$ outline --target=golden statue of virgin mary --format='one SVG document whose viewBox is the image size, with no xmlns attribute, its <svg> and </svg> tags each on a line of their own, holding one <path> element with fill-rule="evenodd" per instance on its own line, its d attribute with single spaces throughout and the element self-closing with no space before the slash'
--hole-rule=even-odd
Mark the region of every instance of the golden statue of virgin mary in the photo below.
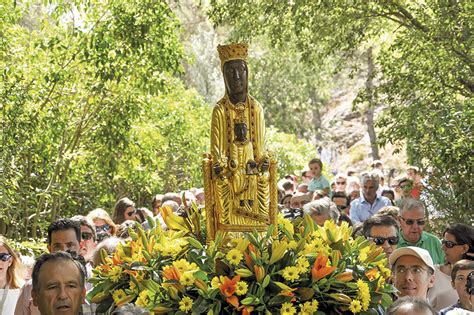
<svg viewBox="0 0 474 315">
<path fill-rule="evenodd" d="M 265 126 L 263 110 L 260 104 L 248 94 L 248 69 L 246 60 L 248 49 L 246 44 L 232 44 L 220 46 L 219 44 L 218 49 L 226 90 L 224 97 L 216 104 L 213 110 L 211 128 L 211 153 L 204 158 L 205 200 L 208 240 L 214 239 L 215 233 L 219 231 L 240 232 L 256 230 L 265 231 L 269 224 L 276 224 L 277 198 L 277 162 L 265 148 Z"/>
</svg>

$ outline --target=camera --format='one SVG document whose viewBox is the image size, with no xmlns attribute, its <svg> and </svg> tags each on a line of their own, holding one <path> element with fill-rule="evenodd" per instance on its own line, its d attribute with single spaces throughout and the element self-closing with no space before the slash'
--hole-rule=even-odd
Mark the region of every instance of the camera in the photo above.
<svg viewBox="0 0 474 315">
<path fill-rule="evenodd" d="M 470 295 L 474 295 L 474 271 L 471 271 L 468 275 L 466 283 L 466 290 Z"/>
</svg>

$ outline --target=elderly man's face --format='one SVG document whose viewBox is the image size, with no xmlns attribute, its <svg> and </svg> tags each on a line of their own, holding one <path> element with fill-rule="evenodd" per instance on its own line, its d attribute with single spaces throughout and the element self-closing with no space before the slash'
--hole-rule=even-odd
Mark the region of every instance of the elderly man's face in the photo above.
<svg viewBox="0 0 474 315">
<path fill-rule="evenodd" d="M 223 70 L 224 78 L 227 91 L 230 95 L 237 94 L 247 93 L 248 83 L 248 78 L 247 67 L 246 63 L 242 60 L 232 60 L 225 63 Z"/>
<path fill-rule="evenodd" d="M 388 259 L 391 254 L 397 247 L 398 241 L 397 232 L 397 228 L 392 225 L 388 226 L 384 226 L 380 225 L 381 226 L 374 226 L 370 229 L 369 238 L 372 242 L 376 242 L 377 247 L 382 247 Z M 381 241 L 385 241 L 381 244 L 380 243 Z"/>
<path fill-rule="evenodd" d="M 323 214 L 312 213 L 311 216 L 311 217 L 315 223 L 319 226 L 324 226 L 324 222 L 330 218 L 329 213 Z"/>
<path fill-rule="evenodd" d="M 423 310 L 421 311 L 413 306 L 412 304 L 408 304 L 400 307 L 395 314 L 396 315 L 433 315 L 433 313 L 429 310 Z"/>
<path fill-rule="evenodd" d="M 427 292 L 429 288 L 433 287 L 435 278 L 433 274 L 431 274 L 429 268 L 420 258 L 415 256 L 406 255 L 400 257 L 395 263 L 393 267 L 393 278 L 395 287 L 400 291 L 399 296 L 401 297 L 408 296 L 417 297 L 421 299 L 427 299 Z"/>
<path fill-rule="evenodd" d="M 404 210 L 401 215 L 399 220 L 402 234 L 405 239 L 409 242 L 413 244 L 417 243 L 421 237 L 423 230 L 425 224 L 424 213 L 422 209 L 412 209 L 408 210 Z"/>
<path fill-rule="evenodd" d="M 366 200 L 370 201 L 375 200 L 378 187 L 378 183 L 375 183 L 377 182 L 371 180 L 367 180 L 363 185 L 362 190 L 363 188 L 363 194 Z"/>
<path fill-rule="evenodd" d="M 80 253 L 84 258 L 87 262 L 88 261 L 92 260 L 93 253 L 95 249 L 97 244 L 96 240 L 94 240 L 92 230 L 86 225 L 81 225 L 81 241 L 80 245 L 81 251 Z"/>
<path fill-rule="evenodd" d="M 38 288 L 32 291 L 33 304 L 37 306 L 42 315 L 54 315 L 58 314 L 67 315 L 77 315 L 85 298 L 85 289 L 81 281 L 80 271 L 73 261 L 63 260 L 58 260 L 54 261 L 48 261 L 44 263 L 40 269 L 38 276 Z"/>
</svg>

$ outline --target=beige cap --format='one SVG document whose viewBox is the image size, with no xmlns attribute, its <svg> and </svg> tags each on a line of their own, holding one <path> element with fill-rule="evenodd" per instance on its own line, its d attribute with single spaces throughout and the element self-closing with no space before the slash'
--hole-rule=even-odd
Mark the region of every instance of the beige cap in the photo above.
<svg viewBox="0 0 474 315">
<path fill-rule="evenodd" d="M 390 264 L 392 267 L 401 256 L 414 256 L 420 258 L 427 266 L 431 268 L 434 273 L 434 269 L 435 270 L 433 261 L 428 251 L 422 248 L 413 246 L 409 246 L 407 247 L 399 248 L 392 252 L 389 259 Z"/>
</svg>

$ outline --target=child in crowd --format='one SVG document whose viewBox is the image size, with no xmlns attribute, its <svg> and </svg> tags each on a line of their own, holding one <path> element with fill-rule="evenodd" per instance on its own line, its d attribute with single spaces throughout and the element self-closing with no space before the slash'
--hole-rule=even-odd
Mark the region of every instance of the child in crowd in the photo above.
<svg viewBox="0 0 474 315">
<path fill-rule="evenodd" d="M 308 190 L 309 192 L 313 192 L 316 190 L 322 190 L 326 196 L 329 196 L 330 190 L 330 183 L 327 178 L 322 175 L 323 164 L 322 163 L 320 159 L 316 158 L 315 158 L 310 161 L 308 165 L 313 176 L 313 177 L 308 186 Z"/>
</svg>

